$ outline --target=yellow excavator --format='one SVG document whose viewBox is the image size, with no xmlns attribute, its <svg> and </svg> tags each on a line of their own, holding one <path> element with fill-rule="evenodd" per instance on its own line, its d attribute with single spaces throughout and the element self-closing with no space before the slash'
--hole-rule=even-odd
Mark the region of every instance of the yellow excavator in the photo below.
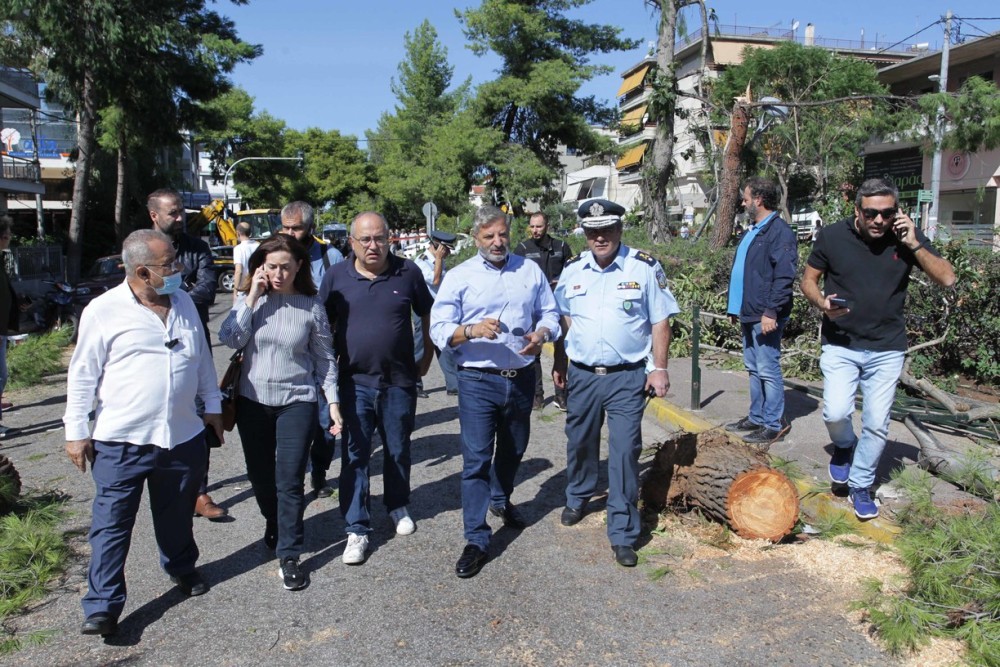
<svg viewBox="0 0 1000 667">
<path fill-rule="evenodd" d="M 235 226 L 241 222 L 247 222 L 250 226 L 250 237 L 257 240 L 268 238 L 280 228 L 280 209 L 258 209 L 239 211 L 235 213 L 235 220 L 230 217 L 223 200 L 214 200 L 199 212 L 192 215 L 187 219 L 187 232 L 198 237 L 207 236 L 217 270 L 217 278 L 219 289 L 229 292 L 233 290 L 233 249 L 238 242 Z"/>
</svg>

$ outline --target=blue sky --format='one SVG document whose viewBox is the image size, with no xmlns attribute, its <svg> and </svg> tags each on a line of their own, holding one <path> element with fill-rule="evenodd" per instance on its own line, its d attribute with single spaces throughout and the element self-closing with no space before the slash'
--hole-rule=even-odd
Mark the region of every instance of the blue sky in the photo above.
<svg viewBox="0 0 1000 667">
<path fill-rule="evenodd" d="M 253 94 L 257 110 L 266 110 L 295 128 L 318 127 L 363 137 L 365 129 L 374 128 L 382 111 L 392 110 L 395 100 L 389 86 L 404 55 L 403 38 L 426 18 L 433 24 L 455 70 L 455 83 L 471 76 L 476 83 L 493 79 L 499 61 L 489 56 L 478 57 L 470 52 L 453 9 L 479 5 L 474 1 L 434 0 L 253 0 L 246 7 L 220 2 L 215 7 L 234 20 L 242 39 L 264 45 L 264 55 L 234 72 L 233 81 Z M 735 0 L 708 0 L 708 6 L 716 10 L 721 25 L 791 28 L 793 20 L 799 22 L 799 35 L 807 23 L 815 24 L 817 38 L 860 40 L 863 30 L 866 40 L 912 43 L 929 42 L 932 48 L 941 48 L 943 33 L 940 24 L 910 37 L 942 16 L 949 6 L 933 1 L 886 2 L 774 0 L 752 3 Z M 573 13 L 584 21 L 622 26 L 625 36 L 643 40 L 643 45 L 656 39 L 656 19 L 643 0 L 597 0 Z M 589 81 L 580 92 L 611 101 L 621 80 L 620 72 L 645 56 L 646 46 L 630 53 L 598 54 L 592 62 L 614 66 L 615 73 Z M 993 0 L 965 0 L 950 7 L 956 16 L 968 18 L 962 33 L 972 36 L 1000 30 L 1000 20 L 984 20 L 1000 16 L 1000 6 Z M 692 14 L 688 24 L 697 28 L 697 18 Z"/>
</svg>

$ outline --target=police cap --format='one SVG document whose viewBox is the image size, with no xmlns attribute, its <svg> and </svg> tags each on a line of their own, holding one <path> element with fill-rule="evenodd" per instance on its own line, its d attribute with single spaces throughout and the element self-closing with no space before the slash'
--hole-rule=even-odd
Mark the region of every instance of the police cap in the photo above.
<svg viewBox="0 0 1000 667">
<path fill-rule="evenodd" d="M 458 237 L 454 234 L 442 231 L 435 230 L 431 232 L 430 237 L 432 241 L 443 244 L 450 247 L 453 247 Z"/>
<path fill-rule="evenodd" d="M 601 229 L 612 226 L 621 222 L 621 216 L 627 212 L 624 207 L 614 202 L 604 199 L 592 199 L 583 203 L 577 210 L 583 229 Z"/>
</svg>

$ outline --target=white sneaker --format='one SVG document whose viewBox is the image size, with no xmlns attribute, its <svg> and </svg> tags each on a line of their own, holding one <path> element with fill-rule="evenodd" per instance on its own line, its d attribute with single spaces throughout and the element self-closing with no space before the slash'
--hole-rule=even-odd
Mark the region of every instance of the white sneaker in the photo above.
<svg viewBox="0 0 1000 667">
<path fill-rule="evenodd" d="M 367 535 L 348 533 L 348 540 L 342 558 L 343 563 L 351 565 L 362 564 L 365 560 L 369 541 Z"/>
<path fill-rule="evenodd" d="M 404 506 L 391 511 L 389 514 L 395 526 L 397 535 L 409 535 L 415 532 L 416 528 L 415 523 L 408 513 L 407 507 Z"/>
</svg>

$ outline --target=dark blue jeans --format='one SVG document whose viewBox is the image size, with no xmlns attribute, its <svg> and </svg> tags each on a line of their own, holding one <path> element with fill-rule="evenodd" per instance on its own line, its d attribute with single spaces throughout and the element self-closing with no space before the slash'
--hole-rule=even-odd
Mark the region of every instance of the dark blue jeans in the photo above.
<svg viewBox="0 0 1000 667">
<path fill-rule="evenodd" d="M 527 447 L 530 434 L 530 422 L 535 382 L 534 373 L 530 365 L 519 370 L 516 378 L 506 378 L 470 369 L 458 369 L 459 413 L 463 456 L 462 489 L 463 522 L 466 541 L 486 551 L 492 534 L 486 518 L 489 505 L 500 508 L 509 502 L 518 468 Z"/>
<path fill-rule="evenodd" d="M 321 398 L 317 403 L 317 418 L 316 427 L 310 448 L 311 476 L 316 480 L 325 481 L 327 473 L 334 457 L 336 442 L 336 437 L 329 432 L 331 424 L 329 412 L 329 405 L 322 392 L 322 387 L 317 387 L 317 395 Z"/>
<path fill-rule="evenodd" d="M 89 539 L 92 553 L 88 576 L 89 589 L 81 602 L 85 616 L 101 612 L 119 617 L 126 601 L 125 564 L 144 484 L 148 486 L 153 526 L 163 569 L 170 575 L 182 575 L 194 571 L 199 552 L 192 531 L 193 512 L 199 484 L 205 475 L 206 446 L 203 433 L 171 450 L 152 445 L 136 445 L 128 443 L 94 441 L 95 457 L 92 467 L 95 490 Z"/>
<path fill-rule="evenodd" d="M 370 491 L 369 464 L 372 448 L 372 438 L 377 428 L 384 445 L 383 477 L 384 487 L 383 502 L 388 512 L 409 504 L 411 459 L 410 452 L 410 440 L 413 429 L 416 406 L 416 388 L 392 386 L 380 389 L 357 384 L 348 378 L 340 381 L 340 398 L 344 424 L 339 492 L 340 508 L 349 533 L 366 534 L 370 532 Z"/>
<path fill-rule="evenodd" d="M 316 424 L 316 402 L 296 402 L 283 406 L 268 406 L 240 396 L 237 400 L 237 425 L 242 443 L 249 478 L 260 510 L 265 519 L 278 526 L 278 540 L 276 550 L 277 558 L 300 557 L 304 542 L 303 516 L 305 507 L 303 479 L 308 452 Z"/>
<path fill-rule="evenodd" d="M 781 430 L 784 410 L 784 390 L 782 373 L 780 365 L 780 346 L 782 331 L 788 319 L 778 319 L 776 330 L 766 335 L 762 334 L 760 322 L 741 324 L 744 346 L 744 363 L 749 375 L 750 385 L 750 401 L 749 417 L 752 422 L 776 431 Z"/>
</svg>

